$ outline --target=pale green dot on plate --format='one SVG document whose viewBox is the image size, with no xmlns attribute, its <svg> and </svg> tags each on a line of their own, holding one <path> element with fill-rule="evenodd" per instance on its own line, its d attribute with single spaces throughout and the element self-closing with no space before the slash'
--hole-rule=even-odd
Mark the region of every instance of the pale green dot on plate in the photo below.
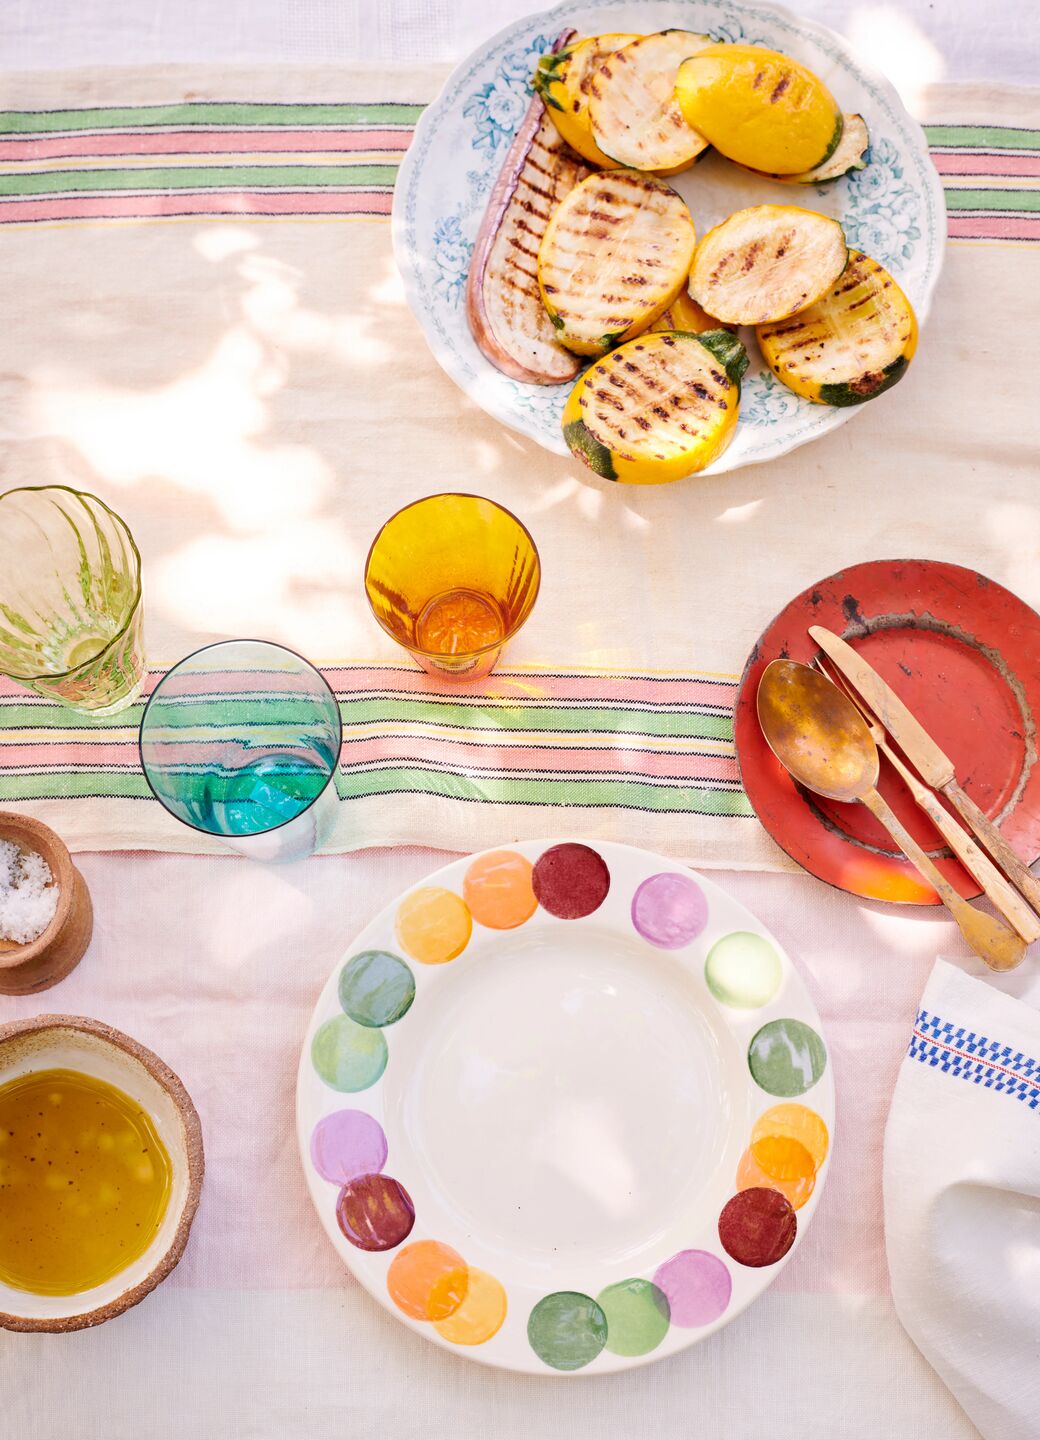
<svg viewBox="0 0 1040 1440">
<path fill-rule="evenodd" d="M 632 1278 L 608 1286 L 597 1296 L 597 1302 L 605 1315 L 608 1329 L 606 1348 L 620 1356 L 639 1356 L 650 1352 L 660 1344 L 669 1329 L 670 1309 L 667 1297 L 657 1285 L 646 1279 Z"/>
<path fill-rule="evenodd" d="M 528 1320 L 528 1338 L 532 1348 L 543 1362 L 557 1370 L 572 1371 L 583 1368 L 598 1356 L 606 1343 L 608 1330 L 606 1317 L 599 1304 L 589 1296 L 576 1292 L 562 1291 L 547 1295 L 535 1305 Z"/>
<path fill-rule="evenodd" d="M 401 1019 L 411 1006 L 415 993 L 415 982 L 411 970 L 403 960 L 390 952 L 373 950 L 361 952 L 350 959 L 341 972 L 338 989 L 340 1004 L 347 1015 L 363 1026 L 378 1027 L 390 1025 Z"/>
<path fill-rule="evenodd" d="M 782 979 L 782 963 L 774 946 L 757 934 L 742 931 L 732 933 L 717 941 L 710 951 L 705 964 L 705 978 L 712 995 L 722 1003 L 733 1008 L 752 1009 L 765 1005 L 775 996 Z"/>
<path fill-rule="evenodd" d="M 381 1077 L 387 1061 L 387 1043 L 380 1029 L 359 1025 L 345 1013 L 325 1022 L 314 1036 L 311 1052 L 313 1065 L 320 1078 L 333 1089 L 342 1092 L 356 1092 L 368 1088 Z"/>
<path fill-rule="evenodd" d="M 757 1084 L 769 1094 L 785 1098 L 798 1097 L 808 1090 L 821 1078 L 826 1066 L 826 1049 L 820 1036 L 804 1022 L 790 1017 L 769 1022 L 756 1033 L 749 1046 L 748 1055 L 749 1068 Z"/>
</svg>

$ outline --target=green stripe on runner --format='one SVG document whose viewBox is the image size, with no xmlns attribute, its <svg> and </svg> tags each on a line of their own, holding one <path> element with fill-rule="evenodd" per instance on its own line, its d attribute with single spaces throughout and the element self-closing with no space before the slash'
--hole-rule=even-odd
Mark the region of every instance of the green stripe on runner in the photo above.
<svg viewBox="0 0 1040 1440">
<path fill-rule="evenodd" d="M 1040 150 L 1040 130 L 995 126 L 940 125 L 924 126 L 926 136 L 930 145 L 962 149 L 1001 150 Z"/>
<path fill-rule="evenodd" d="M 398 169 L 396 164 L 361 165 L 201 166 L 39 171 L 0 174 L 0 196 L 18 196 L 128 190 L 141 191 L 168 191 L 228 188 L 239 190 L 270 187 L 305 188 L 368 188 L 393 185 Z"/>
<path fill-rule="evenodd" d="M 588 781 L 511 778 L 475 781 L 413 767 L 389 767 L 347 777 L 337 774 L 337 789 L 344 800 L 403 792 L 424 794 L 480 803 L 629 808 L 662 812 L 716 815 L 749 816 L 753 813 L 746 795 L 740 790 L 717 790 L 709 787 L 654 784 L 632 780 L 621 781 L 605 780 Z"/>
<path fill-rule="evenodd" d="M 1040 190 L 969 189 L 946 186 L 945 190 L 946 206 L 949 211 L 967 210 L 1040 212 Z"/>
<path fill-rule="evenodd" d="M 207 126 L 245 127 L 272 126 L 293 128 L 399 124 L 414 125 L 425 106 L 417 104 L 400 103 L 286 104 L 247 102 L 187 102 L 171 104 L 36 111 L 0 110 L 0 134 L 25 134 L 110 129 Z"/>
<path fill-rule="evenodd" d="M 399 793 L 420 793 L 468 802 L 546 806 L 610 807 L 659 812 L 748 817 L 754 812 L 742 791 L 693 786 L 658 785 L 635 781 L 588 781 L 509 779 L 491 779 L 478 783 L 420 768 L 390 768 L 345 778 L 337 773 L 337 789 L 344 800 Z M 80 773 L 0 777 L 0 800 L 13 803 L 39 799 L 82 798 L 152 798 L 142 774 Z"/>
<path fill-rule="evenodd" d="M 499 731 L 507 745 L 511 731 L 538 731 L 571 734 L 594 733 L 671 738 L 732 740 L 733 713 L 705 714 L 694 711 L 641 710 L 637 707 L 587 705 L 573 708 L 527 707 L 514 702 L 482 704 L 428 701 L 418 698 L 386 700 L 376 699 L 341 700 L 341 711 L 345 726 L 377 725 L 388 726 L 409 723 L 437 725 L 461 731 Z M 89 719 L 70 710 L 12 703 L 0 705 L 0 725 L 7 729 L 34 728 L 41 732 L 79 730 L 82 734 L 98 728 L 126 728 L 133 725 L 141 707 L 134 707 L 116 715 Z M 225 718 L 232 704 L 255 708 L 255 700 L 246 698 L 217 706 L 201 702 L 192 708 L 199 727 L 178 736 L 183 741 L 206 739 L 205 727 Z M 303 721 L 312 713 L 306 701 L 298 702 L 299 718 Z M 291 724 L 294 712 L 280 703 L 280 719 Z"/>
</svg>

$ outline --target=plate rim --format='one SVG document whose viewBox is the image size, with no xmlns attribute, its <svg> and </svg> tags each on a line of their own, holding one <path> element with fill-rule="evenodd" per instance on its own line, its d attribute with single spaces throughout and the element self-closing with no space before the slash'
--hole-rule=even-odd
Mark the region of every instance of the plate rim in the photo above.
<svg viewBox="0 0 1040 1440">
<path fill-rule="evenodd" d="M 564 12 L 576 9 L 597 10 L 596 0 L 560 0 L 555 6 L 524 16 L 504 26 L 476 46 L 453 67 L 433 99 L 423 109 L 398 170 L 391 205 L 391 240 L 396 267 L 404 288 L 406 302 L 434 359 L 449 378 L 481 411 L 513 433 L 530 440 L 547 453 L 567 458 L 570 453 L 561 434 L 550 443 L 520 410 L 500 402 L 497 393 L 477 398 L 478 384 L 473 383 L 452 347 L 443 340 L 422 302 L 415 253 L 407 238 L 406 206 L 418 179 L 419 155 L 429 132 L 445 109 L 447 97 L 480 58 L 533 28 L 563 28 Z M 941 179 L 932 161 L 923 127 L 908 111 L 891 80 L 869 64 L 863 63 L 847 40 L 822 22 L 799 15 L 785 5 L 748 0 L 706 0 L 726 15 L 775 16 L 787 27 L 836 49 L 847 65 L 875 88 L 896 123 L 906 128 L 918 143 L 923 202 L 936 219 L 934 263 L 924 272 L 922 297 L 914 306 L 920 329 L 924 329 L 944 263 L 947 239 L 945 197 Z M 780 459 L 847 424 L 860 407 L 834 408 L 811 433 L 793 436 L 779 449 L 770 455 L 751 455 L 727 465 L 728 451 L 699 474 L 717 475 Z M 681 4 L 706 3 L 702 0 L 671 0 Z M 625 0 L 635 8 L 648 0 Z"/>
<path fill-rule="evenodd" d="M 783 838 L 764 820 L 748 788 L 745 768 L 744 739 L 747 727 L 756 725 L 751 697 L 745 694 L 750 682 L 751 671 L 761 657 L 761 643 L 787 613 L 815 589 L 821 589 L 854 572 L 911 565 L 957 571 L 999 589 L 1040 623 L 1040 613 L 1014 591 L 969 566 L 933 557 L 894 556 L 863 561 L 843 567 L 807 585 L 780 608 L 763 628 L 752 647 L 742 671 L 734 704 L 734 747 L 741 784 L 759 823 L 774 842 L 802 872 L 838 891 L 879 905 L 892 905 L 927 911 L 943 905 L 940 898 L 882 897 L 845 885 L 831 875 L 821 874 L 789 849 Z M 893 854 L 878 857 L 888 872 L 909 875 L 917 874 L 911 862 Z M 957 891 L 968 901 L 982 897 L 983 888 L 970 877 L 971 885 Z M 1009 813 L 1014 814 L 1023 802 L 1023 795 Z M 850 849 L 849 842 L 842 840 L 843 848 Z M 1039 851 L 1030 864 L 1040 857 Z"/>
<path fill-rule="evenodd" d="M 400 890 L 355 934 L 337 957 L 316 998 L 302 1038 L 296 1082 L 296 1124 L 298 1152 L 308 1194 L 317 1217 L 339 1260 L 382 1309 L 420 1338 L 430 1340 L 446 1351 L 490 1368 L 543 1377 L 569 1378 L 618 1373 L 673 1357 L 714 1336 L 761 1298 L 798 1250 L 811 1223 L 828 1180 L 837 1141 L 838 1124 L 832 1051 L 823 1020 L 804 976 L 787 949 L 750 908 L 711 877 L 682 862 L 642 847 L 593 837 L 569 836 L 539 840 L 507 840 L 482 850 L 456 856 Z M 819 1080 L 802 1095 L 790 1097 L 763 1095 L 771 1101 L 766 1110 L 782 1104 L 805 1104 L 820 1114 L 828 1130 L 828 1149 L 811 1196 L 798 1211 L 800 1218 L 794 1243 L 780 1260 L 755 1272 L 766 1278 L 760 1288 L 731 1302 L 722 1316 L 702 1327 L 681 1328 L 683 1341 L 663 1354 L 658 1348 L 638 1356 L 624 1356 L 602 1349 L 595 1369 L 558 1370 L 543 1363 L 531 1348 L 507 1359 L 490 1352 L 486 1345 L 457 1345 L 443 1338 L 432 1324 L 412 1319 L 393 1304 L 380 1273 L 363 1264 L 337 1230 L 332 1213 L 319 1200 L 328 1197 L 330 1183 L 317 1174 L 309 1153 L 314 1116 L 305 1112 L 305 1090 L 314 1078 L 309 1051 L 329 994 L 336 989 L 342 968 L 351 955 L 367 948 L 369 932 L 392 926 L 394 915 L 403 900 L 417 890 L 444 882 L 445 873 L 458 869 L 460 876 L 478 857 L 505 849 L 523 854 L 532 861 L 545 851 L 567 843 L 590 847 L 608 861 L 615 851 L 628 860 L 639 859 L 652 875 L 666 871 L 693 877 L 710 899 L 716 893 L 758 927 L 780 954 L 799 993 L 799 1008 L 824 1042 L 828 1063 Z M 367 1092 L 330 1092 L 348 1106 Z M 408 957 L 408 966 L 435 972 L 445 967 L 423 965 Z M 532 917 L 558 921 L 539 906 Z M 368 1089 L 374 1090 L 382 1084 L 382 1074 Z"/>
</svg>

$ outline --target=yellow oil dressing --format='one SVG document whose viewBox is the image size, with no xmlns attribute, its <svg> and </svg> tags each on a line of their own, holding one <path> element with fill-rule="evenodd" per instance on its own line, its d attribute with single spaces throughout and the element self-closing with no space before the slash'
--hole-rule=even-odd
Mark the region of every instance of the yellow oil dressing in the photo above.
<svg viewBox="0 0 1040 1440">
<path fill-rule="evenodd" d="M 67 1295 L 91 1289 L 124 1270 L 144 1253 L 160 1229 L 171 1190 L 171 1162 L 149 1116 L 126 1093 L 95 1077 L 70 1070 L 54 1069 L 21 1076 L 0 1087 L 0 1282 L 38 1294 Z"/>
</svg>

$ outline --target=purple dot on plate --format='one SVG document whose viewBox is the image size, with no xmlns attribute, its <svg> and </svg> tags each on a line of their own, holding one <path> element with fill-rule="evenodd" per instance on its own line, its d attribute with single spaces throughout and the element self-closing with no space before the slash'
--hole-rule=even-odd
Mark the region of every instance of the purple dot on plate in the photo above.
<svg viewBox="0 0 1040 1440">
<path fill-rule="evenodd" d="M 342 1186 L 356 1177 L 381 1171 L 386 1161 L 388 1150 L 386 1138 L 379 1123 L 365 1112 L 354 1109 L 344 1109 L 325 1116 L 317 1124 L 311 1137 L 311 1157 L 316 1170 L 324 1179 Z"/>
<path fill-rule="evenodd" d="M 728 1307 L 732 1289 L 731 1276 L 724 1262 L 709 1252 L 691 1249 L 679 1252 L 660 1266 L 654 1276 L 654 1282 L 665 1294 L 669 1302 L 671 1323 L 689 1328 L 707 1325 L 720 1317 Z"/>
<path fill-rule="evenodd" d="M 661 948 L 676 949 L 688 944 L 704 931 L 708 917 L 708 903 L 701 889 L 692 878 L 673 872 L 664 872 L 650 877 L 641 884 L 635 893 L 631 909 L 632 921 L 639 934 L 650 943 Z"/>
</svg>

